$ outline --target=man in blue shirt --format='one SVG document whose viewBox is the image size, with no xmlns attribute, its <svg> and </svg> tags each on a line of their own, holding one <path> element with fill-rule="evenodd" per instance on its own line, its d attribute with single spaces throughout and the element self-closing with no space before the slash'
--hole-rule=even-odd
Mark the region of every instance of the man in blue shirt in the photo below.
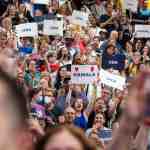
<svg viewBox="0 0 150 150">
<path fill-rule="evenodd" d="M 116 47 L 113 45 L 108 45 L 105 51 L 103 52 L 102 57 L 102 68 L 105 69 L 112 69 L 121 71 L 124 70 L 125 64 L 125 55 L 122 53 L 116 52 Z"/>
</svg>

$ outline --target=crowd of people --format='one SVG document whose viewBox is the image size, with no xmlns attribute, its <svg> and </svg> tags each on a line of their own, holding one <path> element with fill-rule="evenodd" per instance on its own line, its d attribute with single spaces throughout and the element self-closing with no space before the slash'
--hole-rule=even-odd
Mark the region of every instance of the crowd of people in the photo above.
<svg viewBox="0 0 150 150">
<path fill-rule="evenodd" d="M 102 150 L 134 150 L 145 150 L 149 147 L 148 134 L 148 129 L 147 124 L 142 122 L 143 112 L 142 105 L 145 100 L 141 101 L 137 99 L 143 99 L 144 87 L 145 81 L 147 77 L 145 70 L 149 70 L 150 64 L 150 38 L 138 38 L 135 36 L 134 29 L 135 24 L 149 24 L 148 16 L 141 16 L 139 12 L 133 13 L 129 10 L 124 9 L 122 0 L 79 0 L 65 1 L 61 3 L 57 0 L 49 0 L 49 5 L 35 3 L 34 0 L 0 0 L 0 43 L 0 91 L 2 102 L 0 106 L 0 122 L 1 120 L 0 128 L 4 137 L 0 138 L 0 148 L 15 150 L 21 149 L 26 150 Z M 113 88 L 100 83 L 101 79 L 97 78 L 93 84 L 71 84 L 71 69 L 73 65 L 96 65 L 99 70 L 103 69 L 113 74 L 121 76 L 126 79 L 126 84 L 122 90 Z M 46 19 L 51 20 L 55 18 L 63 19 L 64 27 L 63 36 L 52 36 L 44 35 L 42 31 L 42 22 Z M 16 25 L 28 23 L 34 23 L 38 23 L 39 32 L 37 38 L 29 37 L 17 37 L 15 30 Z M 74 24 L 69 20 L 69 16 L 71 16 L 74 10 L 89 13 L 88 21 L 86 26 L 82 26 Z M 26 125 L 30 133 L 26 132 Z M 17 141 L 17 146 L 12 146 Z M 18 130 L 19 134 L 14 131 Z"/>
</svg>

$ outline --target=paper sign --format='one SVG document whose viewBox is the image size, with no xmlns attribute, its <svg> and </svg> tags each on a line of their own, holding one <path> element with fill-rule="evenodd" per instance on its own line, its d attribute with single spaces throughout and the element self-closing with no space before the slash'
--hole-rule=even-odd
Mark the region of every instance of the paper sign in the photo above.
<svg viewBox="0 0 150 150">
<path fill-rule="evenodd" d="M 59 36 L 63 36 L 63 20 L 44 20 L 44 27 L 43 31 L 44 29 L 43 33 L 44 35 Z"/>
<path fill-rule="evenodd" d="M 18 37 L 37 37 L 38 35 L 38 27 L 37 23 L 26 23 L 24 24 L 20 24 L 16 26 L 16 33 Z"/>
<path fill-rule="evenodd" d="M 102 83 L 108 86 L 121 90 L 123 90 L 123 88 L 125 85 L 125 78 L 118 75 L 116 75 L 102 69 L 100 71 L 100 77 L 101 83 Z"/>
<path fill-rule="evenodd" d="M 61 6 L 65 4 L 66 2 L 66 0 L 59 0 L 59 6 Z"/>
<path fill-rule="evenodd" d="M 133 12 L 137 12 L 138 4 L 138 0 L 126 0 L 124 1 L 125 5 L 125 8 L 131 10 Z"/>
<path fill-rule="evenodd" d="M 33 0 L 34 5 L 35 4 L 38 4 L 49 5 L 50 1 L 51 0 Z"/>
<path fill-rule="evenodd" d="M 97 78 L 98 74 L 98 69 L 96 65 L 72 65 L 71 70 L 71 83 L 74 84 L 91 84 L 95 82 Z"/>
<path fill-rule="evenodd" d="M 89 14 L 84 12 L 74 10 L 72 16 L 70 18 L 71 23 L 77 25 L 83 26 L 87 26 L 88 20 L 88 18 Z"/>
<path fill-rule="evenodd" d="M 150 36 L 150 25 L 135 25 L 135 37 L 138 38 L 149 38 Z"/>
</svg>

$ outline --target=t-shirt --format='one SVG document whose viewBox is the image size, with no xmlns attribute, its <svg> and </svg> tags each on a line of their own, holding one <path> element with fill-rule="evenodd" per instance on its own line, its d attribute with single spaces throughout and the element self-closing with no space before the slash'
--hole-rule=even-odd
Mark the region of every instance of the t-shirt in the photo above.
<svg viewBox="0 0 150 150">
<path fill-rule="evenodd" d="M 121 53 L 117 53 L 110 56 L 111 55 L 108 55 L 105 51 L 102 56 L 102 68 L 105 69 L 111 69 L 112 67 L 112 69 L 121 71 L 124 70 L 125 64 L 125 55 Z"/>
<path fill-rule="evenodd" d="M 112 129 L 111 129 L 104 127 L 98 131 L 98 135 L 101 140 L 105 142 L 107 142 L 111 140 L 112 138 Z M 92 128 L 88 129 L 86 132 L 86 136 L 89 136 L 91 134 L 92 130 Z"/>
<path fill-rule="evenodd" d="M 88 122 L 86 118 L 83 113 L 78 117 L 77 115 L 74 121 L 74 125 L 82 129 L 86 130 L 87 128 L 87 124 Z"/>
<path fill-rule="evenodd" d="M 106 14 L 102 15 L 101 15 L 99 20 L 100 20 L 101 23 L 103 23 L 107 21 L 107 20 L 111 18 L 111 17 Z M 113 24 L 109 24 L 105 26 L 105 28 L 109 33 L 114 30 L 115 30 L 115 26 Z"/>
</svg>

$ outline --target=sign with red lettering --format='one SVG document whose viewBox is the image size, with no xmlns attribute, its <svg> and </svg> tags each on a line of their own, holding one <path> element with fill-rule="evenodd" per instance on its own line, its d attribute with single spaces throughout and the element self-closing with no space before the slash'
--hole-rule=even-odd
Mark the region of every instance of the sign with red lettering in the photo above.
<svg viewBox="0 0 150 150">
<path fill-rule="evenodd" d="M 71 72 L 71 83 L 76 84 L 93 84 L 96 80 L 98 76 L 99 71 L 98 70 L 97 66 L 95 65 L 72 65 Z"/>
</svg>

